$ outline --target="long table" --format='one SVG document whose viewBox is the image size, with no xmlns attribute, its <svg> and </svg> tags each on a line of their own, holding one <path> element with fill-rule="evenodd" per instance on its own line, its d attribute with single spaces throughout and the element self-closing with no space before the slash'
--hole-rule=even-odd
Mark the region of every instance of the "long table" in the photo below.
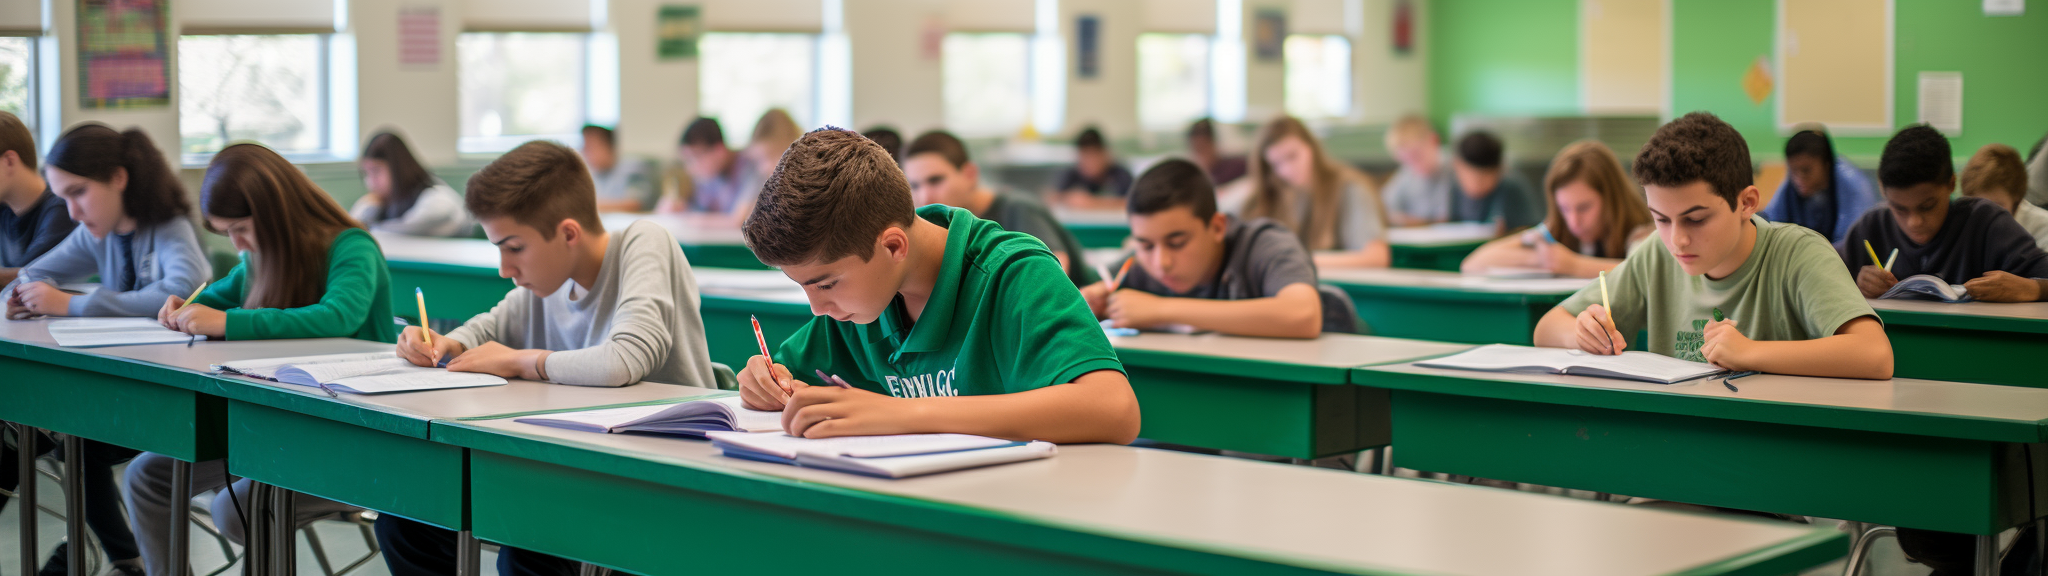
<svg viewBox="0 0 2048 576">
<path fill-rule="evenodd" d="M 55 379 L 6 378 L 4 418 L 138 449 L 176 449 L 184 424 L 214 432 L 213 451 L 186 449 L 193 458 L 227 457 L 231 472 L 274 486 L 370 507 L 508 544 L 644 573 L 739 567 L 898 573 L 1082 571 L 1086 572 L 1440 574 L 1783 574 L 1818 565 L 1842 554 L 1845 536 L 1832 530 L 1747 520 L 1703 517 L 1536 495 L 1114 446 L 1069 446 L 1055 459 L 898 482 L 724 459 L 703 442 L 576 432 L 515 423 L 517 413 L 682 399 L 710 391 L 648 384 L 618 389 L 577 388 L 526 382 L 491 388 L 331 398 L 310 389 L 209 374 L 203 366 L 229 360 L 384 349 L 390 345 L 330 339 L 66 349 L 49 345 L 45 321 L 0 323 L 0 356 L 20 375 L 43 364 L 77 370 Z M 251 565 L 263 573 L 290 574 L 293 557 L 288 522 L 252 530 Z M 158 399 L 188 393 L 215 409 L 192 414 L 128 401 L 132 398 Z M 167 422 L 172 442 L 160 444 L 129 429 L 136 419 Z M 252 503 L 258 517 L 289 514 L 289 492 Z M 476 573 L 476 545 L 465 538 L 463 574 Z M 1472 545 L 1498 553 L 1470 555 Z"/>
<path fill-rule="evenodd" d="M 1869 300 L 1883 322 L 1893 346 L 1896 376 L 2020 386 L 2048 387 L 2048 376 L 2035 355 L 2048 349 L 2048 303 L 1948 303 L 1908 300 Z"/>
<path fill-rule="evenodd" d="M 1401 467 L 1732 508 L 1972 534 L 1991 541 L 1999 531 L 2048 516 L 2048 484 L 2029 479 L 2048 478 L 2048 452 L 2035 457 L 2048 439 L 2048 389 L 1906 379 L 1875 381 L 1764 375 L 1736 380 L 1738 392 L 1709 379 L 1665 385 L 1586 377 L 1473 372 L 1427 368 L 1405 363 L 1358 368 L 1357 382 L 1392 390 L 1393 433 Z"/>
<path fill-rule="evenodd" d="M 1553 279 L 1507 280 L 1462 275 L 1455 272 L 1393 268 L 1332 268 L 1320 270 L 1320 281 L 1343 289 L 1350 295 L 1369 333 L 1382 336 L 1480 344 L 1500 343 L 1531 344 L 1535 326 L 1545 313 L 1590 283 L 1585 279 Z"/>
<path fill-rule="evenodd" d="M 1836 531 L 1782 523 L 1690 515 L 1532 494 L 1121 446 L 1069 444 L 1051 459 L 910 479 L 890 480 L 725 458 L 707 443 L 634 436 L 588 434 L 490 420 L 437 423 L 435 439 L 471 449 L 473 518 L 481 538 L 647 575 L 756 571 L 918 574 L 1456 574 L 1487 575 L 1788 574 L 1829 561 L 1844 552 L 1846 536 Z"/>
<path fill-rule="evenodd" d="M 1391 266 L 1399 268 L 1453 271 L 1460 271 L 1463 260 L 1480 246 L 1495 237 L 1495 226 L 1490 223 L 1446 223 L 1429 226 L 1396 228 L 1388 230 L 1388 239 L 1391 250 Z"/>
</svg>

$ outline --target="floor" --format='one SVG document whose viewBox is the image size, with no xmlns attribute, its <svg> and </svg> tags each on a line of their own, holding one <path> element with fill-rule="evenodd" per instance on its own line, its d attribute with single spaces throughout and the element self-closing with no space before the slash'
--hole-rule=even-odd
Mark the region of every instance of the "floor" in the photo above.
<svg viewBox="0 0 2048 576">
<path fill-rule="evenodd" d="M 335 563 L 339 565 L 361 556 L 368 549 L 354 525 L 338 522 L 322 522 L 313 526 L 319 533 Z M 1905 560 L 1894 540 L 1886 539 L 1876 545 L 1871 570 L 1865 573 L 1873 576 L 1926 576 L 1928 569 Z M 0 576 L 14 575 L 19 567 L 18 516 L 22 507 L 10 504 L 0 514 Z M 196 574 L 204 575 L 224 565 L 226 557 L 216 541 L 195 529 L 192 542 L 192 556 Z M 38 558 L 47 558 L 64 534 L 64 524 L 57 516 L 44 512 L 39 514 L 39 548 L 34 555 Z M 45 509 L 62 510 L 60 487 L 48 478 L 40 478 L 40 502 Z M 298 545 L 300 574 L 318 576 L 322 573 L 302 533 Z M 379 558 L 348 574 L 352 576 L 388 576 L 389 572 Z M 1843 573 L 1843 564 L 1839 561 L 1807 572 L 1802 576 L 1835 576 Z M 487 547 L 483 560 L 484 574 L 496 574 L 494 552 Z M 238 566 L 229 569 L 222 574 L 240 574 Z M 99 564 L 104 574 L 105 561 L 101 558 Z"/>
</svg>

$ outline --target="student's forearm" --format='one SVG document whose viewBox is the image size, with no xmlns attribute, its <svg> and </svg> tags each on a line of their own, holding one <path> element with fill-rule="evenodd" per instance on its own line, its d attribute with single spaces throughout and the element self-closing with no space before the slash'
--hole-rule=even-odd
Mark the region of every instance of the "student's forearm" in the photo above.
<svg viewBox="0 0 2048 576">
<path fill-rule="evenodd" d="M 1316 265 L 1320 268 L 1342 268 L 1347 267 L 1370 268 L 1385 268 L 1391 265 L 1391 248 L 1385 241 L 1374 241 L 1362 250 L 1345 252 L 1319 253 L 1314 256 Z"/>
<path fill-rule="evenodd" d="M 598 200 L 597 207 L 599 211 L 614 212 L 638 212 L 646 210 L 640 201 L 632 199 L 621 199 L 619 200 Z"/>
<path fill-rule="evenodd" d="M 1893 376 L 1893 352 L 1887 337 L 1881 331 L 1876 333 L 1845 333 L 1812 340 L 1792 341 L 1764 341 L 1755 343 L 1758 349 L 1748 367 L 1755 370 L 1777 374 L 1882 380 Z"/>
<path fill-rule="evenodd" d="M 1554 307 L 1540 319 L 1533 335 L 1533 344 L 1538 347 L 1569 348 L 1577 348 L 1577 318 L 1560 307 Z"/>
<path fill-rule="evenodd" d="M 1201 330 L 1244 336 L 1284 338 L 1315 338 L 1320 335 L 1322 314 L 1320 300 L 1313 286 L 1298 284 L 1289 287 L 1280 294 L 1273 297 L 1231 301 L 1188 298 L 1171 298 L 1163 304 L 1174 312 L 1174 323 L 1185 324 Z"/>
<path fill-rule="evenodd" d="M 1140 425 L 1138 403 L 1124 375 L 1109 369 L 1084 374 L 1072 382 L 1020 393 L 980 396 L 942 397 L 915 399 L 921 409 L 917 420 L 930 425 L 924 432 L 973 434 L 1016 440 L 1041 440 L 1056 443 L 1128 443 L 1136 438 Z"/>
<path fill-rule="evenodd" d="M 1503 267 L 1532 267 L 1536 265 L 1536 252 L 1522 246 L 1519 238 L 1510 237 L 1492 240 L 1484 244 L 1467 257 L 1461 264 L 1461 272 L 1468 274 L 1480 274 L 1490 268 Z"/>
</svg>

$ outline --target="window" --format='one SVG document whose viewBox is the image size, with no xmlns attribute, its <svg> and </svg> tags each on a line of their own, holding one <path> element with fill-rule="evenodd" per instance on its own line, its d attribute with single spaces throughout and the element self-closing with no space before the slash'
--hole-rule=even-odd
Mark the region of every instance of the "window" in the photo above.
<svg viewBox="0 0 2048 576">
<path fill-rule="evenodd" d="M 201 35 L 180 37 L 178 49 L 178 77 L 181 147 L 184 154 L 205 156 L 237 141 L 256 141 L 284 154 L 321 152 L 326 149 L 325 85 L 325 36 L 308 34 L 285 35 Z"/>
<path fill-rule="evenodd" d="M 34 131 L 35 122 L 34 75 L 30 68 L 34 58 L 33 52 L 34 39 L 22 37 L 0 37 L 0 110 L 12 113 L 20 118 Z"/>
<path fill-rule="evenodd" d="M 1140 125 L 1149 130 L 1178 130 L 1195 120 L 1210 115 L 1209 88 L 1210 36 L 1195 34 L 1167 34 L 1151 33 L 1138 36 L 1138 106 Z"/>
<path fill-rule="evenodd" d="M 1021 130 L 1029 120 L 1031 92 L 1030 83 L 1030 36 L 1022 33 L 952 33 L 944 37 L 942 71 L 945 125 L 960 136 L 1008 136 Z"/>
<path fill-rule="evenodd" d="M 463 33 L 458 39 L 457 51 L 460 59 L 459 85 L 461 137 L 457 148 L 463 152 L 501 152 L 533 139 L 554 139 L 574 145 L 580 143 L 577 134 L 587 117 L 586 92 L 587 35 L 577 33 Z"/>
<path fill-rule="evenodd" d="M 769 109 L 781 108 L 787 111 L 800 126 L 812 126 L 815 119 L 818 46 L 816 35 L 783 33 L 706 33 L 700 40 L 699 110 L 702 116 L 718 119 L 730 146 L 743 147 L 750 138 L 754 123 Z"/>
<path fill-rule="evenodd" d="M 1285 108 L 1290 115 L 1306 119 L 1341 117 L 1350 115 L 1352 75 L 1349 40 L 1341 35 L 1292 35 L 1286 38 L 1284 45 L 1285 75 Z"/>
</svg>

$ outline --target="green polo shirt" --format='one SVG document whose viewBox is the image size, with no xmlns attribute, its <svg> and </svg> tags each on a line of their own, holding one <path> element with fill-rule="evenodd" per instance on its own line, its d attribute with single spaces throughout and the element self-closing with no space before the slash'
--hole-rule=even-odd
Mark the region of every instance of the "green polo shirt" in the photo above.
<svg viewBox="0 0 2048 576">
<path fill-rule="evenodd" d="M 917 209 L 918 216 L 948 230 L 946 248 L 935 288 L 919 320 L 913 324 L 899 296 L 875 323 L 859 324 L 818 316 L 780 345 L 776 358 L 802 381 L 817 384 L 814 369 L 840 376 L 856 387 L 900 398 L 1008 394 L 1071 382 L 1090 371 L 1123 369 L 1106 337 L 1081 296 L 1046 246 L 1029 235 L 1005 230 L 962 209 L 933 205 Z"/>
</svg>

